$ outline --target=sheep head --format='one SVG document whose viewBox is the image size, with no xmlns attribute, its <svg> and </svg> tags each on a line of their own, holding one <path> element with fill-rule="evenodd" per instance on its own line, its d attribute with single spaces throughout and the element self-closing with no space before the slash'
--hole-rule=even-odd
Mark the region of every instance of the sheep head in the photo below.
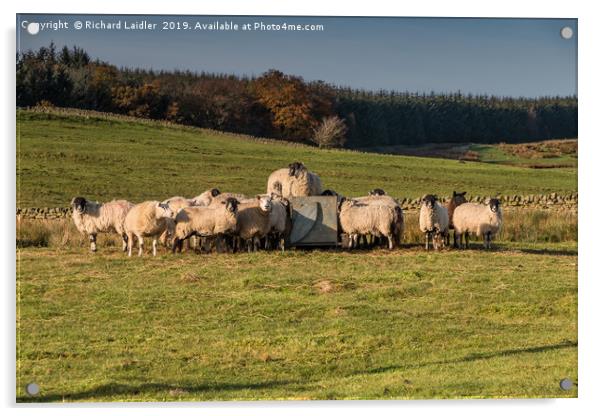
<svg viewBox="0 0 602 416">
<path fill-rule="evenodd" d="M 71 202 L 71 207 L 72 205 L 74 211 L 76 211 L 80 213 L 84 213 L 86 209 L 87 200 L 85 198 L 81 197 L 74 197 Z"/>
<path fill-rule="evenodd" d="M 496 213 L 499 211 L 500 201 L 496 198 L 490 198 L 487 203 L 487 204 L 492 212 Z"/>
<path fill-rule="evenodd" d="M 467 202 L 465 196 L 467 192 L 466 191 L 462 192 L 459 192 L 453 191 L 452 202 L 457 206 Z"/>
<path fill-rule="evenodd" d="M 155 207 L 155 217 L 156 219 L 167 218 L 172 218 L 174 215 L 172 210 L 169 206 L 168 204 L 158 203 L 157 203 Z"/>
<path fill-rule="evenodd" d="M 225 205 L 226 210 L 232 213 L 236 213 L 238 209 L 238 207 L 239 201 L 235 198 L 230 197 L 220 203 Z"/>
<path fill-rule="evenodd" d="M 379 188 L 375 188 L 369 192 L 369 196 L 381 196 L 386 195 L 386 193 L 383 189 Z"/>
<path fill-rule="evenodd" d="M 272 207 L 272 200 L 271 195 L 264 196 L 258 195 L 256 197 L 258 201 L 260 210 L 264 212 L 264 213 L 268 213 L 271 211 Z"/>
<path fill-rule="evenodd" d="M 289 167 L 289 176 L 293 176 L 297 179 L 301 173 L 307 170 L 302 162 L 294 162 L 290 164 L 289 163 L 288 169 Z"/>
<path fill-rule="evenodd" d="M 436 196 L 431 194 L 426 194 L 428 195 L 424 195 L 422 199 L 422 203 L 428 208 L 432 208 L 431 209 L 434 207 L 437 200 L 437 198 Z"/>
</svg>

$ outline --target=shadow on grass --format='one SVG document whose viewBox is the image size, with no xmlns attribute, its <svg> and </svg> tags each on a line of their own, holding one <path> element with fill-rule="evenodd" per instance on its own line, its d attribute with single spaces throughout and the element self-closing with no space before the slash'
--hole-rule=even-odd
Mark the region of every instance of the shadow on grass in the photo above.
<svg viewBox="0 0 602 416">
<path fill-rule="evenodd" d="M 568 348 L 573 348 L 577 347 L 578 343 L 573 341 L 566 342 L 550 345 L 534 347 L 514 349 L 504 350 L 488 353 L 473 353 L 457 359 L 436 361 L 431 362 L 402 365 L 404 364 L 385 366 L 363 371 L 357 371 L 351 375 L 372 374 L 384 373 L 390 371 L 415 369 L 429 366 L 466 363 L 500 357 L 505 357 L 523 354 L 537 353 L 542 352 L 551 351 Z"/>
<path fill-rule="evenodd" d="M 565 250 L 535 249 L 523 249 L 520 248 L 516 249 L 511 250 L 527 254 L 545 255 L 556 256 L 577 256 L 579 251 L 569 249 Z"/>
<path fill-rule="evenodd" d="M 131 385 L 116 383 L 110 383 L 98 386 L 91 389 L 73 393 L 55 394 L 43 395 L 30 397 L 25 395 L 17 397 L 17 402 L 28 403 L 61 402 L 64 401 L 94 401 L 112 398 L 113 401 L 121 401 L 113 396 L 134 396 L 151 393 L 163 393 L 169 395 L 174 395 L 173 400 L 177 400 L 179 394 L 219 391 L 251 390 L 268 389 L 298 383 L 293 381 L 284 380 L 282 381 L 271 381 L 252 383 L 208 383 L 204 385 L 194 385 L 183 383 L 146 383 L 135 385 Z"/>
</svg>

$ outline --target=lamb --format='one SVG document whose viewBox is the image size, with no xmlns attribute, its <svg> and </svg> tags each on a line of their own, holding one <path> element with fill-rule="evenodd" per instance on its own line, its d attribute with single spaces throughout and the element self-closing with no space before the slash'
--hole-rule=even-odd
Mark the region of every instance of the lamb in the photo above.
<svg viewBox="0 0 602 416">
<path fill-rule="evenodd" d="M 487 250 L 491 248 L 491 239 L 500 231 L 502 224 L 502 213 L 499 200 L 494 198 L 486 200 L 485 204 L 469 203 L 465 203 L 457 207 L 454 212 L 453 221 L 455 229 L 454 238 L 456 241 L 459 236 L 464 235 L 465 241 L 465 248 L 469 248 L 468 235 L 472 234 L 478 237 L 483 237 L 484 246 Z"/>
<path fill-rule="evenodd" d="M 237 233 L 239 240 L 245 241 L 249 253 L 252 247 L 255 252 L 260 244 L 260 239 L 268 235 L 271 229 L 270 217 L 273 206 L 271 196 L 259 196 L 259 194 L 253 202 L 245 202 L 240 204 L 239 208 L 237 228 Z"/>
<path fill-rule="evenodd" d="M 394 234 L 395 236 L 396 221 L 398 221 L 398 211 L 393 207 L 382 204 L 373 204 L 363 203 L 356 200 L 348 199 L 343 198 L 339 205 L 339 220 L 342 231 L 349 236 L 349 248 L 357 245 L 358 236 L 369 234 L 380 237 L 381 236 L 387 237 L 389 249 L 393 249 L 395 245 Z"/>
<path fill-rule="evenodd" d="M 322 188 L 321 181 L 318 175 L 310 171 L 300 162 L 290 163 L 288 168 L 279 169 L 273 172 L 268 179 L 267 190 L 267 194 L 274 193 L 283 197 L 288 198 L 294 196 L 319 196 L 322 192 Z"/>
<path fill-rule="evenodd" d="M 449 222 L 449 229 L 452 230 L 454 229 L 453 220 L 453 214 L 456 208 L 460 205 L 467 202 L 465 196 L 467 191 L 459 192 L 453 191 L 452 198 L 448 201 L 447 205 Z M 458 248 L 455 236 L 454 239 L 454 248 Z M 446 244 L 449 245 L 449 232 L 446 240 Z"/>
<path fill-rule="evenodd" d="M 133 238 L 134 236 L 138 239 L 139 251 L 138 255 L 141 256 L 143 252 L 143 237 L 153 237 L 152 247 L 153 251 L 153 256 L 156 256 L 157 239 L 167 230 L 173 228 L 173 213 L 169 206 L 158 201 L 147 201 L 136 205 L 130 209 L 125 219 L 124 225 L 128 240 L 128 257 L 132 255 Z"/>
<path fill-rule="evenodd" d="M 183 241 L 194 235 L 205 237 L 215 237 L 219 239 L 226 235 L 236 232 L 238 220 L 238 200 L 234 198 L 228 198 L 219 203 L 208 206 L 194 206 L 181 209 L 177 214 L 175 220 L 175 224 L 174 239 L 172 249 L 172 253 L 176 253 L 176 248 L 181 253 Z"/>
<path fill-rule="evenodd" d="M 98 233 L 105 233 L 114 232 L 120 235 L 123 240 L 123 251 L 127 250 L 127 236 L 124 230 L 124 224 L 125 218 L 128 212 L 134 205 L 126 200 L 115 200 L 105 203 L 101 203 L 89 201 L 82 197 L 74 197 L 71 202 L 73 210 L 72 218 L 77 229 L 83 234 L 87 235 L 90 241 L 90 248 L 92 252 L 97 252 L 96 239 Z"/>
<path fill-rule="evenodd" d="M 443 207 L 437 200 L 437 196 L 429 194 L 422 197 L 422 201 L 419 218 L 419 225 L 421 232 L 425 233 L 426 244 L 425 246 L 426 250 L 430 250 L 430 239 L 432 239 L 434 248 L 437 249 L 444 245 L 445 239 L 449 231 L 449 218 L 447 208 Z"/>
</svg>

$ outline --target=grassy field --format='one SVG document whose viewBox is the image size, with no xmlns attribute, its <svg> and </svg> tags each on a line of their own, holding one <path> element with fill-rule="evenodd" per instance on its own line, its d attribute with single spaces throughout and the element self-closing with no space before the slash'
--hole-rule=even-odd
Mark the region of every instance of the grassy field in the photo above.
<svg viewBox="0 0 602 416">
<path fill-rule="evenodd" d="M 518 167 L 472 162 L 462 163 L 452 160 L 372 154 L 335 150 L 319 150 L 313 147 L 259 142 L 204 130 L 101 118 L 18 111 L 17 207 L 66 206 L 74 196 L 79 195 L 98 200 L 125 198 L 134 201 L 153 199 L 161 200 L 174 195 L 194 196 L 211 187 L 250 194 L 264 192 L 268 175 L 274 170 L 296 160 L 303 161 L 310 169 L 320 174 L 324 186 L 347 195 L 365 195 L 371 188 L 380 187 L 397 197 L 418 197 L 428 192 L 451 196 L 452 190 L 465 190 L 472 195 L 565 193 L 577 191 L 576 169 L 535 170 Z"/>
<path fill-rule="evenodd" d="M 506 211 L 505 224 L 493 251 L 481 250 L 426 252 L 421 248 L 416 213 L 407 213 L 405 244 L 396 250 L 320 250 L 200 255 L 189 252 L 173 257 L 162 248 L 158 257 L 128 258 L 119 251 L 116 237 L 99 237 L 99 253 L 89 254 L 86 241 L 69 221 L 21 220 L 17 225 L 17 401 L 94 401 L 314 399 L 409 399 L 491 397 L 577 397 L 577 389 L 562 391 L 558 382 L 565 377 L 577 382 L 577 216 L 573 211 Z M 260 141 L 211 131 L 116 118 L 18 111 L 17 207 L 66 206 L 74 194 L 105 201 L 119 196 L 135 201 L 180 195 L 193 196 L 210 187 L 251 194 L 264 191 L 268 173 L 297 159 L 321 175 L 324 186 L 348 195 L 360 195 L 377 186 L 398 197 L 417 197 L 429 191 L 449 196 L 453 190 L 467 190 L 470 195 L 564 193 L 577 191 L 576 168 L 534 169 L 490 163 L 358 153 Z M 25 393 L 26 383 L 39 383 L 41 394 L 32 398 Z"/>
<path fill-rule="evenodd" d="M 17 396 L 19 401 L 140 400 L 373 399 L 452 397 L 576 397 L 576 390 L 562 391 L 557 383 L 565 376 L 577 381 L 577 255 L 575 243 L 540 244 L 508 244 L 493 252 L 477 250 L 428 253 L 414 246 L 393 252 L 378 250 L 369 252 L 307 251 L 229 255 L 162 255 L 156 258 L 128 259 L 112 248 L 92 256 L 84 249 L 27 249 L 18 252 L 18 351 Z M 41 397 L 31 399 L 24 392 L 24 385 L 33 380 L 41 386 Z"/>
<path fill-rule="evenodd" d="M 577 168 L 577 139 L 572 140 L 552 140 L 534 143 L 512 144 L 482 145 L 473 144 L 469 148 L 469 154 L 475 154 L 479 161 L 488 163 L 503 164 L 517 166 L 543 169 L 568 168 Z"/>
</svg>

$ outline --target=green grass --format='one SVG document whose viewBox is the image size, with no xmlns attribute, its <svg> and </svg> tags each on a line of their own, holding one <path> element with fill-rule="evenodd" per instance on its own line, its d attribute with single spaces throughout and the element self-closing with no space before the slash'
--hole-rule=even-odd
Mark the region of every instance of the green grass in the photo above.
<svg viewBox="0 0 602 416">
<path fill-rule="evenodd" d="M 319 250 L 212 255 L 185 254 L 173 257 L 162 248 L 159 257 L 127 258 L 120 252 L 117 237 L 100 237 L 98 254 L 90 254 L 85 240 L 68 221 L 19 221 L 17 228 L 17 401 L 147 401 L 321 399 L 414 399 L 488 397 L 577 397 L 577 389 L 562 391 L 558 382 L 567 376 L 577 383 L 577 219 L 575 213 L 546 210 L 505 212 L 505 224 L 494 251 L 475 250 L 428 253 L 414 244 L 420 241 L 416 213 L 407 213 L 405 246 L 392 252 Z M 250 194 L 264 192 L 268 173 L 298 159 L 322 177 L 324 186 L 348 195 L 360 195 L 377 186 L 397 197 L 417 197 L 428 191 L 448 196 L 454 190 L 466 190 L 472 195 L 559 193 L 576 192 L 578 179 L 574 168 L 540 170 L 506 165 L 326 150 L 251 139 L 211 131 L 108 116 L 88 116 L 69 111 L 48 114 L 18 110 L 17 207 L 66 206 L 75 194 L 100 200 L 124 197 L 135 202 L 178 195 L 193 196 L 210 187 Z M 28 397 L 24 386 L 31 382 L 39 383 L 41 395 Z"/>
<path fill-rule="evenodd" d="M 113 247 L 93 255 L 80 248 L 64 250 L 28 248 L 18 251 L 18 306 L 17 397 L 19 401 L 150 400 L 363 399 L 479 397 L 576 397 L 576 389 L 566 392 L 559 389 L 558 381 L 566 376 L 577 381 L 577 301 L 576 244 L 507 244 L 492 252 L 477 250 L 428 253 L 418 248 L 369 252 L 307 251 L 230 255 L 201 255 L 191 254 L 127 259 Z M 23 392 L 28 381 L 41 385 L 41 396 L 31 399 Z"/>
<path fill-rule="evenodd" d="M 418 197 L 428 192 L 449 196 L 453 190 L 467 190 L 471 195 L 561 193 L 575 192 L 577 188 L 576 169 L 535 170 L 518 167 L 438 159 L 361 153 L 336 150 L 319 150 L 312 147 L 260 142 L 205 130 L 163 125 L 156 123 L 126 121 L 110 117 L 86 117 L 76 114 L 48 114 L 19 110 L 17 114 L 17 206 L 67 206 L 72 197 L 79 195 L 98 200 L 125 198 L 135 202 L 152 199 L 161 200 L 174 195 L 194 196 L 211 187 L 250 194 L 265 192 L 267 177 L 275 169 L 287 166 L 291 161 L 300 160 L 321 176 L 324 187 L 349 195 L 363 195 L 375 187 L 383 188 L 396 197 Z"/>
</svg>

